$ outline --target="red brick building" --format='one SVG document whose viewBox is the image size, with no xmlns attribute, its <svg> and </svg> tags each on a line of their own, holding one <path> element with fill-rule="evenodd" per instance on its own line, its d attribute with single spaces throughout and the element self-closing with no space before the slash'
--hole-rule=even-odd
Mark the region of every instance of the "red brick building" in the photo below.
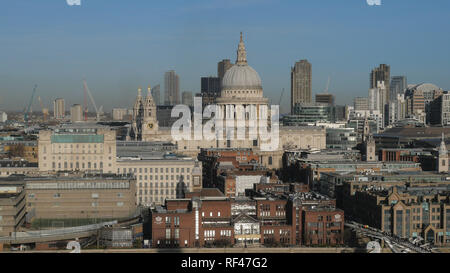
<svg viewBox="0 0 450 273">
<path fill-rule="evenodd" d="M 237 245 L 298 246 L 303 245 L 343 245 L 344 217 L 343 211 L 335 208 L 335 201 L 314 193 L 299 193 L 291 194 L 289 198 L 280 198 L 266 193 L 254 198 L 242 197 L 232 198 L 216 196 L 201 197 L 195 196 L 191 198 L 166 200 L 166 205 L 155 209 L 151 211 L 151 224 L 152 246 L 156 248 L 199 247 L 212 246 L 219 247 Z"/>
<path fill-rule="evenodd" d="M 198 156 L 198 160 L 202 162 L 203 172 L 203 183 L 204 187 L 208 187 L 212 188 L 215 187 L 216 178 L 219 173 L 218 170 L 220 163 L 228 162 L 232 168 L 243 171 L 248 170 L 253 170 L 255 165 L 259 165 L 259 156 L 254 153 L 252 149 L 237 149 L 233 148 L 223 149 L 212 148 L 210 149 L 202 149 Z"/>
</svg>

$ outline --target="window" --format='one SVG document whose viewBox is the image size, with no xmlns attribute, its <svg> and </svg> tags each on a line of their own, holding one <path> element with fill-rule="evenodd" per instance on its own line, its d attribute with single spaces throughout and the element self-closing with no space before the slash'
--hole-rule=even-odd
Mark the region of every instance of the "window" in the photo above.
<svg viewBox="0 0 450 273">
<path fill-rule="evenodd" d="M 117 202 L 117 206 L 119 207 L 121 207 L 125 204 L 122 202 Z"/>
<path fill-rule="evenodd" d="M 92 198 L 99 198 L 99 194 L 97 193 L 92 193 Z"/>
</svg>

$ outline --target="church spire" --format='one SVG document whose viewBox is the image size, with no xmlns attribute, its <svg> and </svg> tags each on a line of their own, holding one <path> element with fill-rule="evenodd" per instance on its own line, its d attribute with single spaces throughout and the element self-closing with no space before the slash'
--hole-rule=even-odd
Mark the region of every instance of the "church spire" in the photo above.
<svg viewBox="0 0 450 273">
<path fill-rule="evenodd" d="M 445 137 L 443 132 L 442 135 L 441 142 L 439 150 L 439 155 L 443 155 L 447 156 L 447 150 L 445 142 Z"/>
<path fill-rule="evenodd" d="M 148 85 L 148 91 L 147 96 L 149 96 L 150 95 L 151 97 L 151 87 L 152 86 Z"/>
<path fill-rule="evenodd" d="M 241 31 L 240 36 L 240 41 L 238 47 L 236 64 L 239 65 L 247 65 L 246 52 L 245 45 L 243 41 L 243 35 Z"/>
</svg>

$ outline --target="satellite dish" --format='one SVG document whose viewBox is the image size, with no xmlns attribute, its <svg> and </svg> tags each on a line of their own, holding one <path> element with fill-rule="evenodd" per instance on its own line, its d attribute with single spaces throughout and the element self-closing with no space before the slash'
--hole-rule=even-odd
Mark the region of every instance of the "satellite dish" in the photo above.
<svg viewBox="0 0 450 273">
<path fill-rule="evenodd" d="M 381 253 L 381 248 L 380 244 L 376 241 L 371 241 L 367 244 L 366 248 L 368 253 Z"/>
</svg>

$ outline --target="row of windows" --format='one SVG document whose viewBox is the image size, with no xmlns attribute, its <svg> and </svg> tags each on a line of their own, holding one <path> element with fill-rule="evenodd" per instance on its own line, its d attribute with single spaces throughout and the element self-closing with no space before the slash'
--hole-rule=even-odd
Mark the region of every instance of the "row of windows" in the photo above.
<svg viewBox="0 0 450 273">
<path fill-rule="evenodd" d="M 154 202 L 158 202 L 163 203 L 165 199 L 165 197 L 161 197 L 163 196 L 159 197 L 139 197 L 139 203 L 143 203 Z"/>
<path fill-rule="evenodd" d="M 221 216 L 221 212 L 219 210 L 217 213 L 217 217 L 220 217 Z M 213 214 L 213 212 L 209 212 L 209 216 L 211 217 L 215 216 Z M 205 212 L 202 212 L 202 217 L 205 217 Z"/>
<path fill-rule="evenodd" d="M 57 147 L 55 144 L 54 149 L 54 151 L 62 150 L 63 149 L 67 150 L 68 149 L 74 149 L 72 148 L 78 149 L 80 148 L 84 150 L 84 149 L 88 149 L 88 154 L 90 151 L 94 151 L 94 153 L 96 152 L 97 148 L 99 148 L 98 150 L 102 153 L 103 149 L 103 144 L 99 144 L 99 146 L 97 147 L 97 144 L 92 144 L 94 145 L 89 144 L 85 145 L 83 144 L 82 143 L 81 148 L 79 144 L 74 145 L 72 144 L 71 143 L 69 147 L 68 144 L 64 144 L 64 146 L 58 145 Z M 112 147 L 108 147 L 108 153 L 112 154 Z M 46 146 L 44 146 L 43 149 L 43 153 L 46 154 L 47 152 Z"/>
<path fill-rule="evenodd" d="M 153 173 L 153 171 L 156 173 L 164 173 L 164 169 L 165 169 L 165 173 L 169 173 L 169 169 L 170 171 L 170 173 L 180 173 L 180 169 L 182 174 L 183 173 L 185 172 L 185 168 L 128 168 L 128 173 Z M 122 168 L 122 173 L 127 173 L 127 168 Z M 190 172 L 190 168 L 186 168 L 186 172 L 188 173 Z M 118 173 L 120 173 L 120 168 L 118 168 Z"/>
<path fill-rule="evenodd" d="M 151 190 L 147 191 L 148 190 L 139 190 L 139 195 L 146 195 L 151 194 L 149 195 L 157 194 L 155 195 L 161 194 L 159 195 L 164 195 L 164 192 L 167 195 L 172 194 L 170 195 L 174 195 L 175 191 L 173 189 L 171 190 L 166 189 L 165 192 L 162 188 L 161 190 L 154 190 L 156 191 Z"/>
<path fill-rule="evenodd" d="M 88 161 L 86 165 L 85 162 L 82 162 L 81 164 L 78 162 L 77 161 L 74 165 L 71 161 L 70 164 L 68 162 L 64 162 L 63 167 L 62 166 L 61 162 L 58 162 L 57 168 L 56 167 L 56 163 L 54 162 L 52 162 L 52 169 L 75 169 L 74 168 L 79 170 L 81 165 L 81 169 L 97 169 L 97 165 L 99 168 L 99 169 L 103 169 L 103 162 L 99 162 L 98 166 L 96 161 L 92 163 Z M 111 167 L 112 165 L 113 164 L 109 163 L 108 166 Z M 46 166 L 45 162 L 44 165 L 45 166 Z"/>
<path fill-rule="evenodd" d="M 158 185 L 158 182 L 154 183 L 150 183 L 148 184 L 147 182 L 143 183 L 141 182 L 140 181 L 139 186 L 141 189 L 143 185 L 145 187 L 143 188 L 148 188 L 148 185 L 150 189 L 151 188 L 153 188 L 153 184 L 155 188 L 159 188 L 158 187 L 159 184 L 162 189 L 165 185 L 166 188 L 169 188 L 169 182 L 167 182 L 164 184 L 163 182 L 160 182 Z M 170 182 L 170 187 L 175 187 L 175 183 L 174 182 Z M 186 183 L 186 186 L 189 187 L 189 183 Z"/>
<path fill-rule="evenodd" d="M 159 175 L 161 176 L 155 175 L 156 176 L 150 175 L 151 176 L 143 175 L 145 176 L 139 175 L 138 178 L 138 180 L 153 180 L 153 178 L 157 181 L 159 176 L 160 180 L 164 180 L 164 175 Z M 165 180 L 177 180 L 178 182 L 181 177 L 185 177 L 183 175 L 179 176 L 180 175 L 173 176 L 175 175 L 170 175 L 170 179 L 169 179 L 169 175 L 165 175 Z M 190 175 L 187 175 L 186 178 L 188 180 L 190 180 Z"/>
<path fill-rule="evenodd" d="M 122 207 L 124 206 L 124 202 L 118 202 L 116 203 L 117 207 Z M 92 202 L 91 205 L 93 207 L 98 207 L 99 205 L 99 203 L 97 202 Z M 58 202 L 54 202 L 56 203 L 53 203 L 53 207 L 59 207 L 62 205 Z M 28 203 L 28 206 L 31 207 L 35 204 L 34 203 L 30 203 L 32 202 Z M 110 207 L 109 205 L 108 207 Z"/>
<path fill-rule="evenodd" d="M 86 156 L 81 156 L 81 160 L 85 161 L 86 160 L 103 160 L 103 156 L 90 156 L 84 157 Z M 61 161 L 63 157 L 63 160 L 80 160 L 80 156 L 62 156 L 64 157 L 58 156 L 58 160 Z M 112 157 L 110 156 L 109 155 L 108 160 L 112 160 Z M 56 160 L 56 157 L 54 156 L 51 158 L 54 160 Z M 48 158 L 45 156 L 42 158 L 45 160 Z"/>
</svg>

